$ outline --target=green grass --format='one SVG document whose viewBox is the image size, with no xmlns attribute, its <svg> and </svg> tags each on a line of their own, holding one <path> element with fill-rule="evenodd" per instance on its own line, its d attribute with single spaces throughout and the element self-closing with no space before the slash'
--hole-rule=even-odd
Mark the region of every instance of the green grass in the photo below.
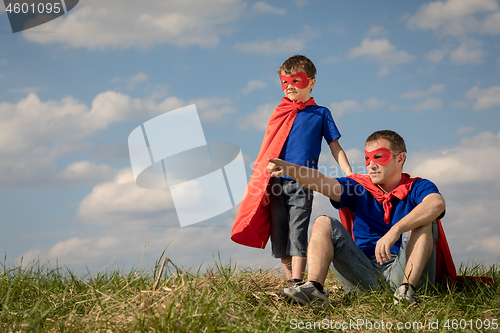
<svg viewBox="0 0 500 333">
<path fill-rule="evenodd" d="M 156 289 L 152 289 L 160 268 L 160 257 L 152 271 L 144 272 L 137 270 L 127 272 L 108 270 L 95 275 L 89 273 L 77 276 L 66 268 L 55 268 L 36 262 L 24 267 L 8 267 L 4 264 L 0 276 L 0 332 L 285 332 L 326 331 L 327 326 L 335 329 L 335 323 L 339 331 L 444 332 L 453 331 L 454 323 L 458 332 L 498 332 L 500 328 L 493 329 L 500 319 L 500 292 L 497 284 L 485 285 L 472 282 L 458 288 L 440 287 L 438 291 L 421 294 L 419 306 L 394 306 L 390 292 L 375 291 L 353 296 L 346 296 L 331 273 L 325 287 L 330 291 L 330 304 L 323 308 L 303 307 L 285 302 L 278 297 L 277 292 L 286 285 L 284 277 L 276 271 L 237 268 L 233 265 L 222 265 L 216 260 L 212 269 L 205 272 L 190 273 L 180 270 L 169 261 Z M 495 265 L 487 269 L 480 264 L 460 268 L 460 274 L 488 276 L 500 280 L 500 270 Z M 398 323 L 403 326 L 398 331 Z M 489 329 L 485 328 L 489 320 Z M 390 322 L 392 329 L 387 329 Z"/>
</svg>

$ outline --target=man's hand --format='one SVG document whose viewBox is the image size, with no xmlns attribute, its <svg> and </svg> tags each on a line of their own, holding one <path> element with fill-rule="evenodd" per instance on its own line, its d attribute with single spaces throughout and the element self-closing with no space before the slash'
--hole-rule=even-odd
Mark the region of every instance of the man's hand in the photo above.
<svg viewBox="0 0 500 333">
<path fill-rule="evenodd" d="M 400 234 L 395 231 L 392 227 L 383 237 L 378 240 L 376 246 L 375 250 L 375 254 L 377 262 L 381 265 L 388 262 L 391 258 L 391 254 L 390 250 L 391 248 L 399 238 Z"/>
<path fill-rule="evenodd" d="M 269 163 L 267 167 L 267 171 L 271 174 L 272 177 L 279 177 L 289 175 L 288 168 L 295 165 L 295 164 L 279 159 L 268 159 Z"/>
</svg>

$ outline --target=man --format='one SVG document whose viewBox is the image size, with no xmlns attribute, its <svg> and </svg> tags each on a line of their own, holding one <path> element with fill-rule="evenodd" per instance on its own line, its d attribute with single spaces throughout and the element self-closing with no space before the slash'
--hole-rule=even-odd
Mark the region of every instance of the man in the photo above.
<svg viewBox="0 0 500 333">
<path fill-rule="evenodd" d="M 308 265 L 308 281 L 282 290 L 281 294 L 294 299 L 303 305 L 318 301 L 324 304 L 328 303 L 328 293 L 323 288 L 330 262 L 334 272 L 347 294 L 360 286 L 366 289 L 374 289 L 382 280 L 395 290 L 395 304 L 403 300 L 410 304 L 415 302 L 415 289 L 424 273 L 429 283 L 434 283 L 436 266 L 434 246 L 437 234 L 436 220 L 444 213 L 445 203 L 436 186 L 428 180 L 410 177 L 402 172 L 406 156 L 406 148 L 403 138 L 393 131 L 377 131 L 368 137 L 365 144 L 365 156 L 368 176 L 354 175 L 343 178 L 332 178 L 313 170 L 277 159 L 271 159 L 267 169 L 273 177 L 288 175 L 304 186 L 330 197 L 333 206 L 338 209 L 346 207 L 354 214 L 354 220 L 351 226 L 341 224 L 338 220 L 325 216 L 318 217 L 315 221 L 309 243 L 307 257 Z M 348 231 L 345 226 L 353 229 Z"/>
</svg>

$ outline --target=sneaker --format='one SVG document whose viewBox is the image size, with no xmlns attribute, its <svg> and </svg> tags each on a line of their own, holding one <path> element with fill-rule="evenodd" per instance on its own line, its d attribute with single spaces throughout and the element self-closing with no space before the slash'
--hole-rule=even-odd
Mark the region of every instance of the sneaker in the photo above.
<svg viewBox="0 0 500 333">
<path fill-rule="evenodd" d="M 417 304 L 416 297 L 416 295 L 413 289 L 413 288 L 408 285 L 402 285 L 395 291 L 394 296 L 394 303 L 395 305 L 400 304 L 406 304 L 408 305 Z"/>
<path fill-rule="evenodd" d="M 329 300 L 329 295 L 327 291 L 322 292 L 317 289 L 313 284 L 313 283 L 309 281 L 296 284 L 288 288 L 283 289 L 278 293 L 281 295 L 297 301 L 302 305 L 317 304 L 324 306 L 328 304 Z"/>
</svg>

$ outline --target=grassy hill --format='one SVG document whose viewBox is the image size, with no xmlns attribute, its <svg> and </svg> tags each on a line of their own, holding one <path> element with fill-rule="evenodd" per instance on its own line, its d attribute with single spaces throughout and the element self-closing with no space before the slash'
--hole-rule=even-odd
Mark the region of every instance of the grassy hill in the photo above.
<svg viewBox="0 0 500 333">
<path fill-rule="evenodd" d="M 373 331 L 382 332 L 447 332 L 455 330 L 459 332 L 500 332 L 500 291 L 497 284 L 486 285 L 473 282 L 460 286 L 449 287 L 443 286 L 437 291 L 424 291 L 417 306 L 393 305 L 392 293 L 385 291 L 366 292 L 362 295 L 346 296 L 331 273 L 325 287 L 330 293 L 330 304 L 324 308 L 303 307 L 285 302 L 276 293 L 286 285 L 284 277 L 275 271 L 237 268 L 233 265 L 222 265 L 216 260 L 212 268 L 206 272 L 190 273 L 178 268 L 169 260 L 165 260 L 166 265 L 160 276 L 162 260 L 158 260 L 153 270 L 146 272 L 135 270 L 128 272 L 108 270 L 95 275 L 87 274 L 77 276 L 65 268 L 51 268 L 38 262 L 24 267 L 8 267 L 4 264 L 0 276 L 0 332 L 290 332 L 328 331 L 365 332 Z M 478 265 L 460 268 L 459 274 L 488 276 L 500 280 L 500 270 L 495 266 L 488 268 Z"/>
</svg>

